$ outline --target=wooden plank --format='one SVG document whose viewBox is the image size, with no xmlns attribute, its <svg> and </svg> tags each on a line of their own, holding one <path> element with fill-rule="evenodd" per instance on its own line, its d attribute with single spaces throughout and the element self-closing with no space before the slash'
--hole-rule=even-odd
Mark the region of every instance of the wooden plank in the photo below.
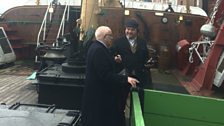
<svg viewBox="0 0 224 126">
<path fill-rule="evenodd" d="M 37 102 L 37 95 L 38 97 L 36 90 L 35 85 L 31 85 L 32 81 L 26 79 L 27 76 L 15 75 L 0 75 L 0 103 L 13 104 L 14 104 L 17 102 L 25 103 L 29 104 L 36 104 Z"/>
</svg>

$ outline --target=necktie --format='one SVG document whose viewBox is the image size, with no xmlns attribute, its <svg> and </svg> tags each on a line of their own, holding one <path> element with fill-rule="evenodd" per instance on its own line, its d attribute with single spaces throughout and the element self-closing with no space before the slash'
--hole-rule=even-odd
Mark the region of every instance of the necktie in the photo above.
<svg viewBox="0 0 224 126">
<path fill-rule="evenodd" d="M 135 53 L 136 52 L 136 48 L 137 44 L 136 44 L 135 40 L 131 40 L 129 41 L 132 53 Z"/>
</svg>

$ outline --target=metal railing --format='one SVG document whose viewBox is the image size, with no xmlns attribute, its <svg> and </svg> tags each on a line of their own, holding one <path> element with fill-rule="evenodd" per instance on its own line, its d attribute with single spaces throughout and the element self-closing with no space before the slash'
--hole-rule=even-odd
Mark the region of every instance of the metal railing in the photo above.
<svg viewBox="0 0 224 126">
<path fill-rule="evenodd" d="M 41 45 L 40 44 L 40 36 L 43 30 L 43 37 L 42 35 L 43 39 L 41 40 L 45 40 L 46 38 L 46 29 L 47 19 L 49 11 L 49 10 L 52 6 L 52 4 L 48 5 L 48 6 L 44 16 L 40 29 L 38 33 L 37 40 L 37 46 Z"/>
<path fill-rule="evenodd" d="M 42 35 L 43 39 L 41 40 L 45 40 L 46 38 L 46 28 L 48 13 L 51 6 L 52 8 L 52 4 L 48 5 L 48 6 L 45 13 L 42 23 L 40 29 L 38 33 L 36 46 L 37 48 L 40 44 L 40 36 L 43 30 L 43 37 Z M 35 62 L 38 62 L 38 56 L 35 56 Z"/>
<path fill-rule="evenodd" d="M 41 41 L 45 42 L 46 40 L 47 32 L 46 34 L 47 28 L 47 26 L 48 16 L 50 21 L 52 20 L 52 15 L 53 11 L 52 9 L 50 13 L 50 9 L 53 8 L 52 3 L 49 5 L 48 6 L 44 16 L 40 29 L 38 33 L 37 40 L 37 48 L 40 44 L 40 40 Z M 58 31 L 56 38 L 55 37 L 56 42 L 55 43 L 51 43 L 54 44 L 51 46 L 58 46 L 58 38 L 64 35 L 65 27 L 65 22 L 69 20 L 69 9 L 70 9 L 68 4 L 67 3 L 63 12 L 63 14 L 60 25 Z M 37 56 L 35 59 L 35 62 L 37 62 Z M 49 13 L 49 17 L 48 15 Z M 42 40 L 41 38 L 42 36 Z"/>
<path fill-rule="evenodd" d="M 69 6 L 70 5 L 66 4 L 63 14 L 61 21 L 60 26 L 58 30 L 57 36 L 56 41 L 56 47 L 58 45 L 58 41 L 57 40 L 60 36 L 60 33 L 62 37 L 64 34 L 65 26 L 65 22 L 69 20 Z"/>
</svg>

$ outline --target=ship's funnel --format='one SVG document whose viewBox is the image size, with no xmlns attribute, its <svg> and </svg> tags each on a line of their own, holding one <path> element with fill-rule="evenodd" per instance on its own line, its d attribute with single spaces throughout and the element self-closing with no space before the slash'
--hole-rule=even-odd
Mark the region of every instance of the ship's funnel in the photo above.
<svg viewBox="0 0 224 126">
<path fill-rule="evenodd" d="M 215 37 L 216 35 L 215 27 L 211 24 L 205 24 L 201 27 L 200 31 L 203 35 L 211 38 Z"/>
</svg>

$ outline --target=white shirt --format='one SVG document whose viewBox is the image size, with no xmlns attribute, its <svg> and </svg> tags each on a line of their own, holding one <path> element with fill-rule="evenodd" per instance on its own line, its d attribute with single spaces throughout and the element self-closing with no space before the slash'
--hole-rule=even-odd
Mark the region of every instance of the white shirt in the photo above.
<svg viewBox="0 0 224 126">
<path fill-rule="evenodd" d="M 136 41 L 137 37 L 133 39 L 130 39 L 127 37 L 128 40 L 130 45 L 133 47 L 136 43 Z"/>
</svg>

